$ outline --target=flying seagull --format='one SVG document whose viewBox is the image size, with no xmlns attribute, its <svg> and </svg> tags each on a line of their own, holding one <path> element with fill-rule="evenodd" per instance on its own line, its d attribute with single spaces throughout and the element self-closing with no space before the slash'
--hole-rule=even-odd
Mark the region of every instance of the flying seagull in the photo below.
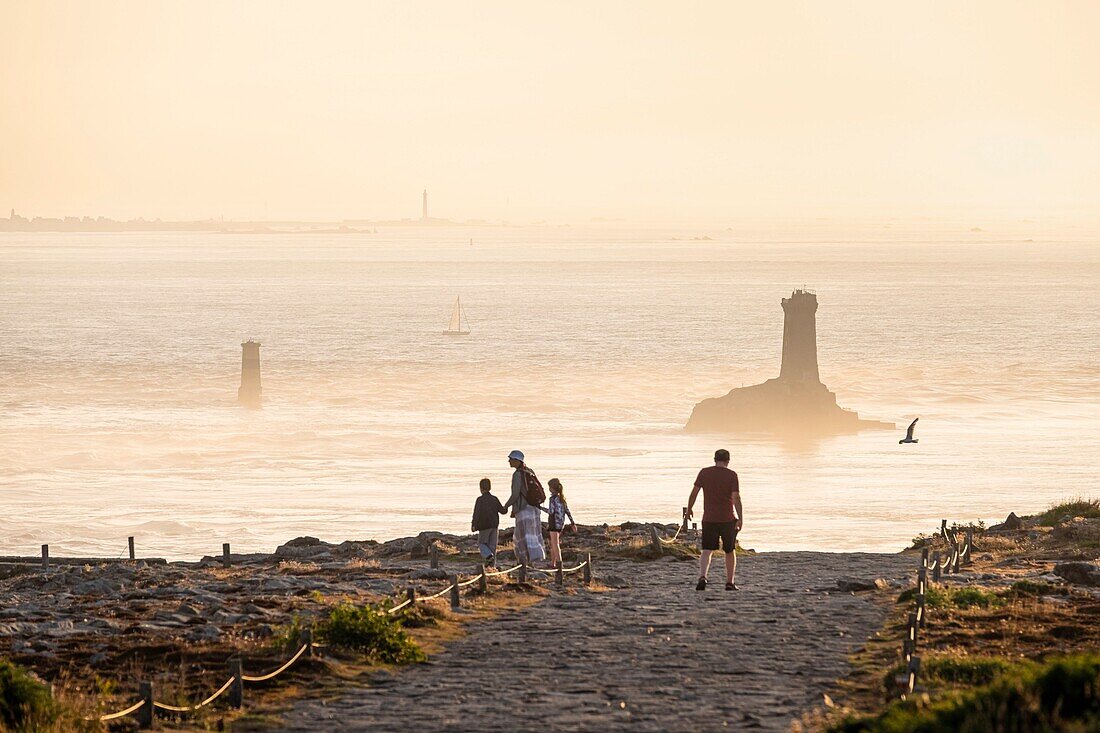
<svg viewBox="0 0 1100 733">
<path fill-rule="evenodd" d="M 899 444 L 914 443 L 918 443 L 920 440 L 913 437 L 914 429 L 920 417 L 914 419 L 908 427 L 905 439 L 899 440 Z"/>
</svg>

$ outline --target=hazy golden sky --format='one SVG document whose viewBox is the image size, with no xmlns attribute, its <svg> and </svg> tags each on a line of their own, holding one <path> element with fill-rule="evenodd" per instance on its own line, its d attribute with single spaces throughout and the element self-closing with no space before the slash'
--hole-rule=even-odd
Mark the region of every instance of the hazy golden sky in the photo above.
<svg viewBox="0 0 1100 733">
<path fill-rule="evenodd" d="M 1011 216 L 1095 213 L 1100 194 L 1100 2 L 986 2 L 452 2 L 56 2 L 0 0 L 0 211 L 13 206 L 28 214 L 187 217 L 416 217 L 421 187 L 430 188 L 434 216 L 576 221 L 592 216 L 713 220 L 741 216 L 848 214 L 951 215 L 990 212 Z"/>
</svg>

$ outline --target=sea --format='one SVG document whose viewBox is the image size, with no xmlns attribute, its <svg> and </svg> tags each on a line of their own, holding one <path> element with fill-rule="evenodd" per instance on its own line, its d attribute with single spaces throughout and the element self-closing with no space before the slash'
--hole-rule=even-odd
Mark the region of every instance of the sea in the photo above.
<svg viewBox="0 0 1100 733">
<path fill-rule="evenodd" d="M 131 535 L 141 556 L 196 560 L 230 543 L 234 552 L 269 551 L 295 536 L 380 541 L 428 530 L 466 533 L 482 476 L 504 497 L 509 489 L 508 451 L 520 449 L 543 481 L 559 477 L 578 523 L 678 522 L 695 477 L 717 448 L 729 448 L 741 481 L 745 513 L 742 545 L 758 550 L 897 551 L 941 522 L 1001 521 L 1009 512 L 1034 513 L 1061 499 L 1100 495 L 1100 250 L 1095 233 L 1028 223 L 998 228 L 919 222 L 853 226 L 828 222 L 636 229 L 608 222 L 584 226 L 385 226 L 347 233 L 0 233 L 0 555 L 37 555 L 46 542 L 54 555 L 124 556 Z M 684 433 L 695 402 L 774 377 L 781 366 L 782 298 L 803 287 L 816 291 L 820 374 L 842 406 L 899 428 L 822 438 Z M 237 403 L 243 340 L 260 340 L 264 406 L 249 410 Z M 454 299 L 461 296 L 470 335 L 445 335 Z M 898 445 L 906 425 L 916 416 L 918 444 Z"/>
</svg>

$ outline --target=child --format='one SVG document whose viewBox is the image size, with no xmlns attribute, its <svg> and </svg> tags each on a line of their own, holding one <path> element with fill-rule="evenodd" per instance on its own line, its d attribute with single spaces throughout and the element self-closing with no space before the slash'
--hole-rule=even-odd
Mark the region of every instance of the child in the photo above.
<svg viewBox="0 0 1100 733">
<path fill-rule="evenodd" d="M 565 518 L 569 519 L 571 531 L 576 532 L 576 525 L 568 507 L 561 482 L 556 477 L 549 481 L 548 486 L 550 493 L 548 515 L 548 530 L 550 539 L 551 561 L 554 568 L 561 564 L 560 534 L 563 530 Z"/>
<path fill-rule="evenodd" d="M 479 550 L 486 566 L 494 567 L 498 536 L 499 515 L 504 514 L 505 510 L 497 497 L 491 494 L 491 481 L 487 478 L 482 478 L 479 484 L 481 495 L 476 499 L 471 525 L 472 531 L 478 532 Z"/>
</svg>

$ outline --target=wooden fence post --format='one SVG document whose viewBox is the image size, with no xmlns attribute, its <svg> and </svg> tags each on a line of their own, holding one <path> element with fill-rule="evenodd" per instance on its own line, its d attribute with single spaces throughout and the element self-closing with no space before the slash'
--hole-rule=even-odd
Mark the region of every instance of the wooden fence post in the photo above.
<svg viewBox="0 0 1100 733">
<path fill-rule="evenodd" d="M 940 553 L 941 552 L 937 551 L 933 553 L 932 568 L 932 578 L 933 582 L 940 582 L 941 578 L 942 567 Z"/>
<path fill-rule="evenodd" d="M 909 614 L 908 618 L 909 636 L 911 641 L 915 653 L 918 643 L 917 616 L 915 612 Z"/>
<path fill-rule="evenodd" d="M 562 561 L 560 560 L 556 563 L 555 570 L 555 582 L 556 586 L 560 588 L 563 587 L 564 581 L 564 575 Z"/>
<path fill-rule="evenodd" d="M 586 586 L 592 583 L 592 559 L 591 554 L 588 554 L 584 567 L 583 574 L 583 581 Z"/>
<path fill-rule="evenodd" d="M 483 593 L 488 593 L 488 579 L 486 566 L 482 563 L 478 586 L 480 591 Z"/>
<path fill-rule="evenodd" d="M 958 574 L 961 570 L 961 551 L 959 545 L 957 544 L 953 548 L 952 563 L 952 572 Z"/>
<path fill-rule="evenodd" d="M 941 534 L 944 539 L 950 543 L 951 543 L 951 539 L 947 527 L 947 520 L 942 518 L 941 523 Z"/>
<path fill-rule="evenodd" d="M 44 543 L 41 547 L 42 567 L 43 570 L 48 570 L 49 566 L 49 545 Z"/>
<path fill-rule="evenodd" d="M 240 709 L 243 704 L 243 691 L 242 664 L 240 658 L 231 658 L 228 662 L 229 673 L 233 681 L 228 691 L 228 704 L 235 709 Z"/>
<path fill-rule="evenodd" d="M 907 668 L 907 681 L 906 688 L 907 694 L 915 691 L 917 674 L 920 666 L 920 657 L 915 654 L 910 659 Z"/>
<path fill-rule="evenodd" d="M 922 566 L 919 571 L 916 598 L 918 620 L 921 627 L 925 625 L 925 612 L 927 581 L 927 568 Z"/>
<path fill-rule="evenodd" d="M 923 547 L 921 553 L 921 567 L 926 569 L 929 565 L 929 559 L 930 549 L 927 547 Z"/>
<path fill-rule="evenodd" d="M 682 516 L 681 531 L 687 532 L 689 522 L 688 515 L 688 507 L 682 507 Z"/>
<path fill-rule="evenodd" d="M 139 685 L 139 693 L 145 704 L 138 709 L 135 715 L 139 729 L 152 729 L 155 712 L 154 702 L 153 687 L 152 682 L 141 682 Z"/>
<path fill-rule="evenodd" d="M 437 569 L 439 566 L 439 551 L 438 547 L 434 541 L 430 546 L 430 567 L 433 569 Z"/>
<path fill-rule="evenodd" d="M 970 565 L 972 561 L 971 556 L 973 545 L 973 528 L 968 526 L 966 533 L 965 540 L 966 546 L 965 544 L 964 560 L 966 565 Z"/>
<path fill-rule="evenodd" d="M 229 568 L 231 564 L 230 553 L 230 543 L 223 543 L 222 552 L 222 562 L 224 568 Z"/>
<path fill-rule="evenodd" d="M 309 657 L 313 657 L 313 638 L 312 629 L 306 628 L 301 630 L 299 637 L 299 643 L 307 648 L 304 653 L 304 656 Z"/>
<path fill-rule="evenodd" d="M 651 544 L 653 548 L 658 554 L 658 555 L 663 554 L 662 549 L 662 545 L 655 525 L 651 524 L 648 527 L 650 535 Z"/>
<path fill-rule="evenodd" d="M 135 538 L 132 536 L 128 537 L 129 560 L 136 560 L 135 547 Z"/>
<path fill-rule="evenodd" d="M 458 585 L 458 577 L 456 573 L 449 576 L 449 583 L 451 584 L 450 593 L 450 604 L 452 609 L 458 609 L 460 606 L 460 591 Z"/>
</svg>

